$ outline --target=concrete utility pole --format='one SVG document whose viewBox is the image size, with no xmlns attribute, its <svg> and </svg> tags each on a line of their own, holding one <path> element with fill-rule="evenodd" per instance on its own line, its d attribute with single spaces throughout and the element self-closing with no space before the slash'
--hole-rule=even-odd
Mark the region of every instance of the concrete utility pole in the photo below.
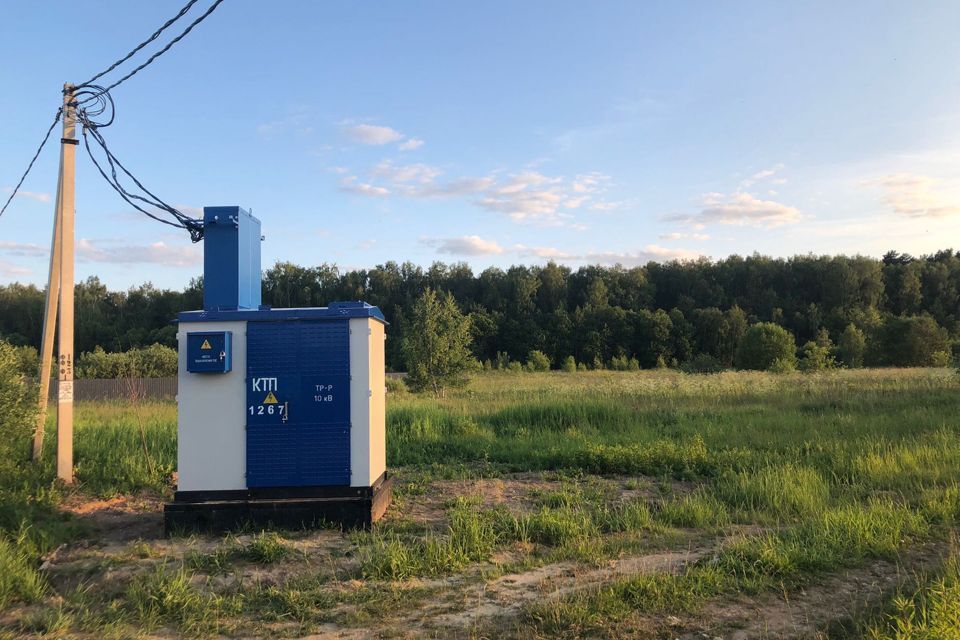
<svg viewBox="0 0 960 640">
<path fill-rule="evenodd" d="M 74 102 L 74 85 L 64 84 L 63 131 L 55 217 L 41 354 L 40 413 L 34 439 L 33 458 L 38 460 L 42 452 L 44 425 L 48 396 L 54 325 L 58 325 L 58 342 L 57 465 L 57 477 L 67 483 L 73 483 L 73 412 L 74 344 L 74 270 L 75 160 L 77 140 L 75 135 L 76 121 L 76 106 Z"/>
</svg>

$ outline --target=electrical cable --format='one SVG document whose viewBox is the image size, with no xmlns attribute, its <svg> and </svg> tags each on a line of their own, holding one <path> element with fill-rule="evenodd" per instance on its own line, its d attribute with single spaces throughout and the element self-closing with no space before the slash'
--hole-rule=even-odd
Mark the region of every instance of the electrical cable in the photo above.
<svg viewBox="0 0 960 640">
<path fill-rule="evenodd" d="M 193 242 L 199 242 L 203 237 L 203 227 L 202 222 L 186 215 L 165 202 L 146 188 L 119 160 L 109 148 L 100 130 L 112 124 L 115 116 L 114 103 L 111 95 L 102 87 L 92 85 L 80 91 L 77 95 L 90 93 L 95 105 L 89 108 L 77 107 L 77 119 L 83 125 L 82 132 L 85 148 L 91 160 L 107 183 L 129 204 L 142 213 L 159 222 L 188 231 Z M 139 190 L 148 197 L 130 191 L 122 185 L 118 169 L 134 183 Z M 94 154 L 90 144 L 91 138 L 102 151 L 109 169 L 109 175 Z M 167 219 L 150 212 L 137 202 L 159 209 L 174 219 Z M 109 119 L 100 123 L 94 119 L 109 110 Z"/>
<path fill-rule="evenodd" d="M 94 84 L 96 80 L 113 71 L 140 51 L 181 18 L 195 5 L 198 0 L 190 0 L 179 11 L 146 39 L 125 55 L 87 81 L 73 87 L 74 101 L 69 105 L 76 109 L 77 120 L 81 123 L 85 147 L 90 158 L 108 184 L 129 204 L 146 215 L 162 223 L 188 230 L 193 242 L 199 242 L 203 237 L 203 226 L 201 221 L 189 217 L 163 201 L 147 189 L 112 153 L 99 130 L 112 124 L 115 116 L 114 101 L 109 92 L 144 69 L 169 50 L 216 10 L 223 0 L 214 0 L 207 10 L 196 18 L 178 35 L 134 69 L 106 87 Z M 21 178 L 0 211 L 0 217 L 15 197 L 65 110 L 61 107 Z M 118 168 L 149 198 L 133 193 L 123 187 L 118 176 Z M 90 137 L 100 147 L 110 168 L 109 176 L 96 158 L 90 145 Z M 165 219 L 148 211 L 133 201 L 138 201 L 161 210 L 174 219 Z M 109 110 L 109 120 L 98 123 L 96 119 Z"/>
<path fill-rule="evenodd" d="M 101 77 L 112 71 L 129 59 L 148 44 L 156 39 L 165 30 L 187 13 L 198 0 L 190 0 L 176 15 L 168 20 L 148 38 L 139 44 L 123 57 L 116 61 L 106 69 L 102 71 L 78 86 L 83 87 L 91 85 Z"/>
<path fill-rule="evenodd" d="M 61 106 L 57 111 L 54 119 L 47 131 L 43 139 L 20 179 L 0 211 L 0 217 L 4 213 L 13 199 L 17 194 L 19 190 L 49 138 L 53 130 L 59 121 L 64 109 Z"/>
<path fill-rule="evenodd" d="M 158 58 L 165 53 L 175 44 L 185 37 L 195 27 L 216 10 L 216 9 L 224 0 L 215 0 L 205 12 L 199 16 L 182 32 L 161 49 L 155 53 L 143 63 L 116 81 L 102 89 L 102 92 L 107 92 L 113 89 L 135 75 L 140 71 L 148 66 Z M 85 83 L 77 86 L 81 88 L 92 85 Z M 85 101 L 92 101 L 96 96 L 89 96 Z"/>
</svg>

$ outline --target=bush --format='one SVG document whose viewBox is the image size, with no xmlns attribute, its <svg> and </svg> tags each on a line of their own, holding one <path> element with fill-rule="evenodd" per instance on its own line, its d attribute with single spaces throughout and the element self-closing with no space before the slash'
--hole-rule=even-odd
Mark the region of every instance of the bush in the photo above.
<svg viewBox="0 0 960 640">
<path fill-rule="evenodd" d="M 572 373 L 577 371 L 577 363 L 572 355 L 566 358 L 561 365 L 561 370 L 568 373 Z"/>
<path fill-rule="evenodd" d="M 801 356 L 797 367 L 804 372 L 814 372 L 821 371 L 835 367 L 835 361 L 831 353 L 832 349 L 828 346 L 823 346 L 813 341 L 809 341 L 801 348 Z"/>
<path fill-rule="evenodd" d="M 780 374 L 795 371 L 796 367 L 796 360 L 791 360 L 783 358 L 778 358 L 770 365 L 767 371 Z"/>
<path fill-rule="evenodd" d="M 76 374 L 78 378 L 102 378 L 111 379 L 131 377 L 140 377 L 155 378 L 177 376 L 178 356 L 175 349 L 156 343 L 145 348 L 133 349 L 123 352 L 107 352 L 98 346 L 93 351 L 80 354 L 76 360 Z"/>
<path fill-rule="evenodd" d="M 408 392 L 407 386 L 403 379 L 398 377 L 387 377 L 385 381 L 386 391 L 389 394 L 400 394 Z"/>
<path fill-rule="evenodd" d="M 527 370 L 534 372 L 542 372 L 549 371 L 551 365 L 549 357 L 545 355 L 542 351 L 536 350 L 530 352 L 527 361 Z"/>
<path fill-rule="evenodd" d="M 36 377 L 39 375 L 40 363 L 39 355 L 37 349 L 31 346 L 15 346 L 13 348 L 19 363 L 18 368 L 21 375 L 28 377 Z"/>
<path fill-rule="evenodd" d="M 697 355 L 682 366 L 681 371 L 691 374 L 713 374 L 722 372 L 725 368 L 718 358 L 707 354 L 702 353 Z"/>
<path fill-rule="evenodd" d="M 520 362 L 512 361 L 506 366 L 506 370 L 512 373 L 519 373 L 523 371 L 523 367 Z"/>
<path fill-rule="evenodd" d="M 761 370 L 771 370 L 778 361 L 777 368 L 793 370 L 796 363 L 796 346 L 794 336 L 782 327 L 773 323 L 759 323 L 753 325 L 747 330 L 742 339 L 736 355 L 736 365 L 738 369 Z"/>
<path fill-rule="evenodd" d="M 31 433 L 35 425 L 36 405 L 33 394 L 29 393 L 20 371 L 20 360 L 14 347 L 4 341 L 0 341 L 0 479 L 15 472 L 17 462 L 25 459 Z"/>
</svg>

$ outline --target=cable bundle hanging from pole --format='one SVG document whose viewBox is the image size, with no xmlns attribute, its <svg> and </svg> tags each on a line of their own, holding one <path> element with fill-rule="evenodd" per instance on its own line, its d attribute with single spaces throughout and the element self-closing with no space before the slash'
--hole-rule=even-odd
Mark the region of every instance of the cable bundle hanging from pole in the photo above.
<svg viewBox="0 0 960 640">
<path fill-rule="evenodd" d="M 110 91 L 143 70 L 185 37 L 219 7 L 223 0 L 214 0 L 209 7 L 176 36 L 142 63 L 106 87 L 92 83 L 115 70 L 129 60 L 187 14 L 199 0 L 189 0 L 176 14 L 165 22 L 147 38 L 122 57 L 83 83 L 74 86 L 72 106 L 76 108 L 77 119 L 83 126 L 82 134 L 88 154 L 101 175 L 126 202 L 142 213 L 162 223 L 187 230 L 193 242 L 199 242 L 203 236 L 202 224 L 163 201 L 147 189 L 116 157 L 109 149 L 99 129 L 109 126 L 114 120 L 114 103 Z M 0 217 L 6 211 L 27 177 L 63 113 L 63 106 L 56 112 L 55 117 L 23 174 L 0 210 Z M 91 137 L 103 152 L 110 169 L 109 174 L 95 157 L 88 142 Z M 145 196 L 134 193 L 123 187 L 118 178 L 118 169 L 128 177 Z M 174 219 L 169 220 L 148 211 L 137 202 L 160 210 Z M 109 109 L 110 119 L 103 123 L 94 120 Z"/>
<path fill-rule="evenodd" d="M 33 442 L 33 459 L 39 462 L 42 452 L 48 388 L 54 364 L 57 372 L 57 477 L 67 483 L 73 482 L 73 387 L 74 265 L 74 170 L 76 137 L 75 124 L 80 122 L 86 151 L 102 177 L 132 207 L 156 221 L 188 231 L 193 242 L 199 242 L 203 237 L 202 221 L 191 218 L 167 203 L 145 187 L 109 148 L 101 130 L 111 125 L 115 118 L 115 106 L 111 91 L 147 67 L 173 47 L 216 10 L 223 0 L 215 0 L 181 32 L 143 62 L 115 81 L 103 86 L 95 82 L 118 69 L 186 15 L 199 0 L 189 0 L 176 14 L 125 55 L 80 85 L 64 84 L 62 103 L 26 169 L 0 211 L 1 216 L 16 196 L 61 118 L 64 130 L 61 140 L 61 156 L 50 258 L 50 271 L 46 298 L 41 356 L 39 411 Z M 59 355 L 53 363 L 53 341 L 55 328 L 58 332 Z M 104 160 L 98 160 L 93 146 L 99 147 Z M 123 186 L 127 180 L 136 186 Z"/>
<path fill-rule="evenodd" d="M 145 187 L 119 160 L 109 148 L 100 130 L 113 123 L 115 116 L 115 106 L 110 92 L 96 85 L 88 85 L 83 89 L 75 92 L 75 98 L 85 94 L 89 94 L 86 100 L 75 100 L 79 106 L 92 101 L 92 107 L 77 106 L 77 119 L 83 125 L 82 134 L 86 151 L 91 160 L 107 183 L 129 204 L 142 213 L 159 222 L 188 231 L 193 242 L 199 242 L 203 237 L 203 227 L 201 222 L 184 214 L 158 197 Z M 118 169 L 129 178 L 146 197 L 130 191 L 119 181 Z M 91 138 L 102 151 L 109 167 L 109 175 L 94 154 L 90 144 Z M 137 202 L 156 208 L 171 216 L 173 220 L 166 219 L 149 211 Z M 94 119 L 109 111 L 109 119 L 100 123 Z"/>
</svg>

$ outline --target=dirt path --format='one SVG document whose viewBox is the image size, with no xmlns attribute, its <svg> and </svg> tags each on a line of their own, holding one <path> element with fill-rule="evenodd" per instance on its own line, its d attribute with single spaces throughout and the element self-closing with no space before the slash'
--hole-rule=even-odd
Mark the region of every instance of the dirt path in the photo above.
<svg viewBox="0 0 960 640">
<path fill-rule="evenodd" d="M 810 586 L 788 593 L 771 593 L 710 604 L 687 623 L 688 634 L 681 636 L 684 640 L 701 640 L 705 637 L 721 637 L 727 640 L 818 638 L 829 628 L 846 624 L 888 597 L 903 583 L 920 572 L 931 570 L 942 564 L 949 548 L 945 543 L 930 543 L 910 549 L 896 561 L 881 560 L 860 568 L 844 570 Z"/>
</svg>

